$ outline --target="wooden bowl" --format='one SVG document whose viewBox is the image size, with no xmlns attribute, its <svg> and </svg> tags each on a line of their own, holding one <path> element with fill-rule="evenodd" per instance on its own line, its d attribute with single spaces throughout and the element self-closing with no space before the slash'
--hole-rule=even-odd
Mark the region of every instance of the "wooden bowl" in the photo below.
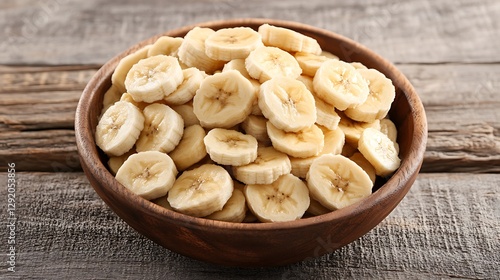
<svg viewBox="0 0 500 280">
<path fill-rule="evenodd" d="M 371 68 L 376 68 L 392 80 L 396 88 L 396 97 L 389 115 L 399 129 L 398 140 L 400 148 L 401 165 L 391 178 L 382 184 L 367 198 L 351 206 L 323 215 L 289 222 L 273 223 L 231 223 L 192 217 L 165 209 L 134 194 L 120 184 L 106 168 L 106 157 L 95 144 L 94 134 L 98 116 L 101 112 L 103 95 L 111 84 L 110 78 L 120 59 L 129 53 L 155 41 L 160 35 L 184 36 L 194 25 L 174 30 L 155 36 L 136 45 L 107 62 L 93 77 L 84 90 L 77 108 L 75 124 L 76 140 L 83 170 L 97 193 L 115 213 L 140 233 L 168 249 L 196 259 L 212 263 L 235 266 L 268 266 L 283 265 L 322 255 L 339 248 L 359 238 L 377 225 L 394 209 L 409 190 L 416 178 L 422 164 L 427 138 L 427 123 L 423 106 L 416 92 L 405 76 L 389 62 L 365 47 L 349 39 L 329 31 L 293 22 L 263 19 L 237 19 L 202 23 L 195 25 L 216 29 L 239 26 L 246 26 L 257 29 L 263 22 L 292 29 L 317 39 L 323 49 L 339 56 L 344 61 L 358 61 Z"/>
</svg>

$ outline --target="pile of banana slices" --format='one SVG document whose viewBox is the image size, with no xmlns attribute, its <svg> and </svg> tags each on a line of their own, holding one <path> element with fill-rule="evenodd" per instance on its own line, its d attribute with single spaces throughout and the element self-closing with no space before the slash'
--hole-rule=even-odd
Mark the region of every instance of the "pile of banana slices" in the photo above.
<svg viewBox="0 0 500 280">
<path fill-rule="evenodd" d="M 319 215 L 351 205 L 371 195 L 376 177 L 389 177 L 400 165 L 396 125 L 386 116 L 396 95 L 395 88 L 390 80 L 377 70 L 369 69 L 360 63 L 347 63 L 321 48 L 316 40 L 290 29 L 264 24 L 256 31 L 247 27 L 226 28 L 215 31 L 209 28 L 195 27 L 182 38 L 165 36 L 123 58 L 112 75 L 112 85 L 104 95 L 103 108 L 95 133 L 96 145 L 109 156 L 108 167 L 122 185 L 134 193 L 161 206 L 192 216 L 231 222 L 276 222 L 296 220 L 304 216 Z"/>
</svg>

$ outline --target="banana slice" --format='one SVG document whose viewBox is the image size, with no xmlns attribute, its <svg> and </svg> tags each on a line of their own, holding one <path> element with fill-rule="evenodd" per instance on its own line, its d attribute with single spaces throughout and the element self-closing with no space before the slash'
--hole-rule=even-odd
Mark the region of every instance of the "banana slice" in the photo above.
<svg viewBox="0 0 500 280">
<path fill-rule="evenodd" d="M 284 174 L 290 173 L 291 169 L 290 161 L 287 155 L 276 150 L 272 147 L 259 147 L 257 150 L 257 158 L 250 164 L 242 166 L 237 166 L 231 167 L 235 178 L 241 182 L 247 184 L 270 184 L 276 180 L 280 176 Z"/>
<path fill-rule="evenodd" d="M 211 58 L 206 55 L 206 49 L 205 42 L 207 38 L 211 35 L 215 33 L 215 31 L 209 28 L 195 27 L 186 34 L 182 43 L 178 50 L 178 56 L 181 62 L 190 67 L 195 67 L 202 71 L 210 74 L 217 70 L 220 70 L 224 64 L 224 61 L 215 60 Z"/>
<path fill-rule="evenodd" d="M 331 210 L 327 208 L 322 205 L 317 201 L 312 198 L 310 198 L 310 204 L 306 212 L 314 216 L 317 216 L 325 214 L 331 212 Z"/>
<path fill-rule="evenodd" d="M 106 92 L 103 97 L 103 107 L 101 112 L 101 116 L 110 106 L 119 101 L 123 93 L 119 89 L 116 85 L 111 85 L 111 86 Z"/>
<path fill-rule="evenodd" d="M 352 120 L 343 114 L 338 114 L 342 117 L 339 123 L 339 126 L 345 134 L 345 138 L 347 143 L 349 143 L 352 147 L 357 148 L 359 139 L 362 133 L 365 129 L 370 128 L 380 129 L 380 120 L 375 120 L 374 122 L 368 123 L 363 122 L 359 122 Z"/>
<path fill-rule="evenodd" d="M 331 130 L 335 130 L 338 126 L 341 119 L 339 115 L 336 111 L 334 106 L 325 102 L 315 95 L 314 96 L 317 114 L 316 123 L 323 126 Z"/>
<path fill-rule="evenodd" d="M 212 128 L 216 127 L 223 128 L 229 128 L 245 120 L 250 113 L 255 99 L 254 89 L 253 85 L 236 70 L 233 70 L 222 73 L 218 73 L 204 79 L 199 89 L 193 99 L 194 112 L 203 127 L 208 128 Z"/>
<path fill-rule="evenodd" d="M 120 101 L 123 101 L 128 102 L 134 105 L 142 111 L 146 107 L 149 105 L 150 105 L 150 103 L 139 101 L 139 102 L 134 100 L 132 96 L 128 93 L 126 92 L 122 94 L 120 98 Z"/>
<path fill-rule="evenodd" d="M 200 122 L 194 113 L 194 110 L 192 102 L 189 102 L 184 104 L 171 106 L 171 108 L 175 111 L 181 116 L 184 121 L 184 126 L 186 127 L 197 124 L 198 124 L 199 126 Z"/>
<path fill-rule="evenodd" d="M 170 94 L 180 85 L 184 78 L 182 71 L 177 58 L 170 56 L 158 55 L 141 60 L 131 68 L 126 77 L 125 82 L 125 86 L 127 90 L 131 95 L 135 101 L 142 101 L 150 103 L 163 99 L 166 96 Z"/>
<path fill-rule="evenodd" d="M 253 79 L 249 74 L 245 67 L 245 59 L 243 58 L 239 58 L 241 59 L 234 59 L 230 61 L 225 64 L 222 70 L 222 72 L 226 72 L 230 70 L 236 70 L 246 78 L 250 80 L 254 80 Z"/>
<path fill-rule="evenodd" d="M 343 111 L 350 107 L 355 107 L 365 102 L 369 94 L 368 84 L 358 71 L 351 65 L 342 61 L 330 59 L 323 63 L 314 76 L 313 83 L 316 94 L 324 101 L 335 106 L 339 110 Z"/>
<path fill-rule="evenodd" d="M 143 113 L 145 118 L 144 127 L 136 144 L 137 151 L 158 151 L 168 153 L 172 151 L 178 145 L 181 138 L 182 139 L 184 123 L 182 117 L 167 105 L 154 103 L 144 108 Z"/>
<path fill-rule="evenodd" d="M 359 62 L 351 62 L 350 64 L 356 69 L 369 69 L 366 66 Z"/>
<path fill-rule="evenodd" d="M 205 51 L 207 56 L 215 60 L 228 61 L 235 59 L 246 58 L 249 54 L 252 51 L 258 47 L 263 45 L 261 37 L 259 33 L 248 27 L 237 27 L 233 28 L 224 28 L 218 30 L 207 38 L 205 42 Z"/>
<path fill-rule="evenodd" d="M 319 44 L 315 39 L 302 34 L 293 30 L 286 28 L 274 26 L 268 24 L 264 24 L 259 27 L 258 31 L 262 36 L 262 40 L 266 46 L 274 46 L 289 52 L 303 52 L 315 54 L 319 54 L 322 52 L 321 48 Z"/>
<path fill-rule="evenodd" d="M 316 73 L 319 68 L 325 61 L 329 60 L 329 58 L 325 56 L 312 54 L 313 53 L 300 52 L 298 52 L 293 55 L 299 64 L 302 70 L 302 74 L 312 77 L 314 77 Z"/>
<path fill-rule="evenodd" d="M 285 131 L 292 132 L 297 132 L 313 125 L 316 121 L 316 110 L 314 98 L 310 91 L 308 91 L 305 85 L 300 81 L 286 77 L 274 78 L 266 82 L 261 85 L 258 99 L 258 103 L 264 116 L 276 127 Z"/>
<path fill-rule="evenodd" d="M 122 101 L 118 101 L 107 109 L 102 116 L 96 128 L 95 136 L 97 146 L 108 155 L 115 156 L 119 156 L 127 152 L 133 147 L 139 136 L 144 126 L 144 117 L 137 107 L 130 103 Z"/>
<path fill-rule="evenodd" d="M 326 58 L 332 59 L 339 60 L 339 57 L 328 51 L 323 50 L 321 53 L 321 56 L 328 57 Z"/>
<path fill-rule="evenodd" d="M 370 195 L 373 184 L 368 175 L 361 167 L 351 160 L 341 155 L 325 154 L 314 160 L 311 166 L 306 178 L 311 197 L 319 202 L 325 207 L 331 210 L 340 209 L 355 203 Z"/>
<path fill-rule="evenodd" d="M 287 52 L 279 48 L 261 46 L 252 51 L 245 60 L 245 66 L 250 76 L 262 83 L 276 77 L 287 77 L 295 80 L 301 74 L 302 70 L 293 56 Z"/>
<path fill-rule="evenodd" d="M 299 81 L 303 83 L 306 87 L 313 95 L 313 96 L 315 95 L 313 85 L 313 78 L 309 76 L 304 75 L 300 75 L 297 79 Z"/>
<path fill-rule="evenodd" d="M 387 135 L 389 139 L 390 139 L 395 143 L 397 143 L 397 134 L 398 132 L 396 127 L 394 123 L 390 119 L 386 118 L 380 120 L 380 131 Z"/>
<path fill-rule="evenodd" d="M 374 183 L 375 183 L 376 178 L 376 174 L 375 169 L 367 159 L 359 152 L 356 152 L 351 156 L 348 158 L 353 161 L 361 167 L 369 176 L 373 184 Z"/>
<path fill-rule="evenodd" d="M 207 154 L 204 142 L 204 138 L 206 135 L 205 130 L 199 125 L 195 125 L 187 126 L 184 130 L 182 138 L 179 143 L 174 150 L 169 153 L 176 166 L 178 171 L 182 171 L 186 169 L 196 163 L 202 160 Z"/>
<path fill-rule="evenodd" d="M 204 218 L 222 221 L 239 223 L 243 221 L 246 215 L 247 209 L 245 196 L 241 190 L 234 188 L 232 195 L 222 209 L 211 214 Z"/>
<path fill-rule="evenodd" d="M 193 67 L 182 70 L 183 76 L 183 82 L 179 85 L 175 91 L 168 95 L 164 99 L 165 103 L 169 105 L 180 105 L 184 104 L 188 102 L 193 98 L 200 86 L 202 81 L 204 80 L 204 76 L 201 71 Z"/>
<path fill-rule="evenodd" d="M 340 154 L 343 148 L 345 140 L 344 134 L 340 128 L 333 130 L 326 129 L 325 127 L 319 126 L 323 133 L 324 137 L 324 146 L 322 150 L 318 156 L 314 156 L 305 158 L 289 157 L 290 159 L 292 169 L 291 172 L 294 175 L 300 178 L 306 178 L 307 173 L 313 161 L 318 157 L 323 154 Z"/>
<path fill-rule="evenodd" d="M 204 139 L 206 150 L 212 160 L 219 164 L 225 165 L 238 166 L 249 164 L 255 160 L 257 156 L 257 151 L 258 145 L 257 141 L 253 136 L 244 134 L 237 131 L 218 128 L 214 128 L 208 132 Z"/>
<path fill-rule="evenodd" d="M 392 140 L 388 138 L 389 137 L 377 129 L 367 128 L 362 132 L 358 145 L 358 149 L 361 153 L 372 165 L 375 169 L 377 175 L 385 177 L 393 173 L 400 165 L 400 158 L 398 157 L 398 153 Z"/>
<path fill-rule="evenodd" d="M 269 137 L 267 133 L 267 128 L 266 124 L 267 120 L 264 116 L 249 115 L 242 124 L 242 127 L 246 134 L 253 136 L 256 140 L 265 145 L 269 145 L 271 143 Z"/>
<path fill-rule="evenodd" d="M 324 136 L 322 131 L 316 124 L 297 132 L 288 132 L 281 130 L 276 127 L 269 121 L 267 123 L 267 131 L 273 146 L 277 150 L 294 157 L 305 158 L 318 155 L 322 150 L 324 146 Z"/>
<path fill-rule="evenodd" d="M 177 56 L 177 53 L 179 48 L 183 41 L 183 38 L 177 37 L 163 36 L 159 38 L 152 44 L 147 53 L 147 57 L 155 56 L 158 55 Z"/>
<path fill-rule="evenodd" d="M 120 60 L 111 77 L 112 85 L 115 85 L 118 89 L 122 93 L 126 91 L 125 83 L 126 77 L 131 68 L 142 59 L 146 58 L 148 52 L 151 45 L 148 45 L 126 56 Z"/>
<path fill-rule="evenodd" d="M 113 175 L 117 175 L 115 174 L 119 171 L 118 170 L 128 158 L 131 155 L 136 153 L 136 151 L 133 147 L 132 149 L 120 156 L 110 156 L 108 162 L 107 161 L 109 169 Z"/>
<path fill-rule="evenodd" d="M 146 152 L 141 152 L 131 155 L 118 170 L 116 174 L 116 178 L 121 184 L 134 193 L 146 199 L 150 200 L 158 198 L 166 195 L 173 185 L 177 174 L 177 171 L 174 163 L 170 157 L 164 153 L 156 151 L 148 151 Z"/>
<path fill-rule="evenodd" d="M 353 120 L 367 122 L 372 122 L 375 120 L 384 118 L 387 114 L 395 97 L 395 88 L 391 80 L 387 78 L 384 74 L 374 69 L 359 69 L 358 71 L 364 79 L 368 82 L 369 88 L 369 94 L 365 102 L 353 108 L 347 108 L 344 113 Z"/>
<path fill-rule="evenodd" d="M 172 208 L 177 211 L 185 214 L 197 217 L 204 217 L 222 209 L 232 195 L 233 191 L 233 180 L 227 171 L 223 168 L 219 166 L 211 164 L 206 164 L 192 170 L 185 171 L 178 177 L 173 186 L 168 193 L 168 201 Z"/>
<path fill-rule="evenodd" d="M 291 221 L 299 219 L 303 216 L 310 203 L 308 188 L 302 180 L 290 174 L 285 174 L 272 183 L 262 185 L 250 184 L 245 187 L 245 193 L 249 209 L 257 216 L 260 221 L 265 222 L 278 222 Z"/>
</svg>

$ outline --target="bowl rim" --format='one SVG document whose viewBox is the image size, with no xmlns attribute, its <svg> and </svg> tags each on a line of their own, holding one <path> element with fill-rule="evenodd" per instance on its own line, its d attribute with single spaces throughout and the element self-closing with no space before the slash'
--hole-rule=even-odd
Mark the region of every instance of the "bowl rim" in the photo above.
<svg viewBox="0 0 500 280">
<path fill-rule="evenodd" d="M 368 48 L 353 40 L 331 31 L 305 24 L 291 21 L 262 18 L 241 18 L 201 22 L 174 29 L 155 35 L 132 46 L 110 59 L 98 70 L 87 84 L 79 100 L 75 116 L 75 134 L 78 152 L 83 165 L 93 168 L 93 175 L 103 187 L 108 189 L 122 198 L 139 207 L 148 215 L 163 220 L 167 219 L 185 227 L 220 230 L 229 229 L 239 231 L 253 231 L 286 230 L 307 227 L 328 222 L 333 223 L 337 220 L 349 218 L 356 216 L 362 212 L 368 211 L 375 206 L 403 191 L 405 196 L 411 186 L 405 186 L 404 182 L 408 181 L 412 175 L 418 173 L 422 163 L 427 140 L 427 123 L 424 108 L 417 93 L 406 77 L 390 62 Z M 401 93 L 405 95 L 413 115 L 418 115 L 421 121 L 413 123 L 414 136 L 410 146 L 408 156 L 402 159 L 400 168 L 376 191 L 369 196 L 354 204 L 322 215 L 298 219 L 293 221 L 270 223 L 234 223 L 195 217 L 164 208 L 135 194 L 120 184 L 108 170 L 99 157 L 98 149 L 95 143 L 93 131 L 88 118 L 90 109 L 89 102 L 83 102 L 95 98 L 97 89 L 103 84 L 108 83 L 112 71 L 106 73 L 110 68 L 114 69 L 122 57 L 152 42 L 161 36 L 172 34 L 184 34 L 196 26 L 213 28 L 223 26 L 232 26 L 259 25 L 265 23 L 290 28 L 296 30 L 307 30 L 311 33 L 319 34 L 323 36 L 330 37 L 356 47 L 356 49 L 370 56 L 384 64 L 388 71 L 397 74 L 398 81 L 393 82 L 401 85 Z"/>
</svg>

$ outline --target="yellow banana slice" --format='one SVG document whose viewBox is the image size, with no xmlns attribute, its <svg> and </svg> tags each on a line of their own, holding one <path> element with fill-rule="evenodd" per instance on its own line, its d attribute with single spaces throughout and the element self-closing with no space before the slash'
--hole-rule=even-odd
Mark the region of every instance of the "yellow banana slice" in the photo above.
<svg viewBox="0 0 500 280">
<path fill-rule="evenodd" d="M 302 70 L 293 56 L 284 50 L 274 47 L 267 47 L 263 46 L 257 48 L 251 52 L 245 60 L 245 66 L 250 76 L 262 83 L 276 77 L 287 77 L 295 80 L 301 74 Z"/>
<path fill-rule="evenodd" d="M 177 171 L 174 163 L 170 157 L 164 153 L 156 151 L 149 151 L 145 152 L 141 152 L 131 155 L 118 170 L 116 174 L 116 178 L 121 184 L 134 193 L 148 200 L 155 199 L 166 195 L 173 185 L 177 174 Z"/>
<path fill-rule="evenodd" d="M 368 175 L 363 169 L 351 160 L 341 155 L 325 154 L 314 160 L 311 166 L 306 178 L 311 197 L 319 202 L 325 207 L 331 210 L 340 209 L 355 203 L 370 195 L 373 184 Z"/>
<path fill-rule="evenodd" d="M 330 58 L 321 55 L 317 55 L 310 53 L 301 52 L 297 52 L 293 55 L 299 64 L 302 70 L 302 74 L 312 77 L 314 77 L 317 71 L 322 64 Z"/>
<path fill-rule="evenodd" d="M 318 42 L 313 38 L 307 36 L 295 31 L 287 28 L 279 27 L 267 24 L 264 24 L 259 27 L 258 31 L 262 36 L 262 40 L 266 46 L 274 46 L 289 52 L 303 52 L 315 54 L 319 55 L 322 51 L 320 46 Z"/>
<path fill-rule="evenodd" d="M 267 128 L 266 124 L 267 120 L 264 116 L 249 115 L 242 124 L 242 127 L 245 132 L 249 135 L 253 136 L 256 140 L 265 145 L 269 145 L 271 143 L 269 137 L 267 133 Z"/>
<path fill-rule="evenodd" d="M 230 130 L 218 128 L 214 128 L 208 132 L 204 139 L 204 141 L 207 152 L 212 160 L 219 164 L 225 165 L 238 166 L 249 164 L 255 160 L 257 156 L 257 151 L 258 145 L 257 141 L 253 136 L 244 134 L 235 130 Z"/>
<path fill-rule="evenodd" d="M 180 105 L 184 104 L 188 102 L 193 98 L 200 86 L 205 77 L 204 76 L 201 71 L 193 67 L 182 70 L 183 80 L 175 90 L 164 98 L 165 103 L 169 105 Z"/>
<path fill-rule="evenodd" d="M 184 126 L 186 127 L 197 124 L 199 125 L 200 123 L 199 119 L 198 119 L 194 113 L 194 110 L 192 102 L 190 102 L 180 105 L 174 105 L 170 107 L 175 111 L 181 116 L 184 121 Z"/>
<path fill-rule="evenodd" d="M 183 38 L 177 37 L 163 36 L 159 38 L 152 44 L 147 53 L 147 57 L 155 56 L 158 55 L 177 56 L 177 53 L 179 48 L 183 41 Z"/>
<path fill-rule="evenodd" d="M 222 69 L 224 62 L 213 59 L 207 56 L 206 53 L 205 40 L 211 35 L 215 33 L 215 31 L 209 28 L 195 27 L 186 34 L 182 43 L 178 50 L 178 56 L 180 60 L 184 64 L 189 67 L 195 67 L 202 71 L 211 74 L 218 70 Z"/>
<path fill-rule="evenodd" d="M 351 156 L 348 158 L 353 161 L 361 167 L 369 176 L 372 182 L 375 183 L 376 178 L 376 174 L 375 169 L 367 159 L 359 152 L 356 152 Z"/>
<path fill-rule="evenodd" d="M 176 57 L 162 55 L 158 55 L 141 60 L 131 68 L 126 77 L 125 82 L 125 86 L 128 93 L 132 96 L 135 101 L 142 101 L 150 103 L 160 100 L 174 91 L 184 79 L 183 73 Z"/>
<path fill-rule="evenodd" d="M 145 118 L 144 127 L 136 144 L 137 151 L 160 151 L 166 153 L 171 152 L 178 145 L 183 133 L 184 122 L 180 115 L 168 106 L 163 104 L 154 103 L 144 108 L 143 113 Z"/>
<path fill-rule="evenodd" d="M 233 191 L 233 181 L 227 171 L 223 168 L 219 166 L 211 164 L 206 164 L 194 169 L 183 172 L 177 179 L 168 193 L 168 201 L 172 208 L 179 212 L 196 217 L 204 217 L 222 209 L 232 195 Z"/>
<path fill-rule="evenodd" d="M 194 124 L 185 128 L 181 139 L 179 143 L 174 150 L 169 153 L 176 166 L 178 171 L 182 171 L 186 169 L 196 163 L 202 160 L 207 154 L 205 145 L 203 140 L 206 135 L 205 130 L 199 125 Z"/>
<path fill-rule="evenodd" d="M 257 217 L 261 222 L 278 222 L 291 221 L 299 219 L 303 216 L 310 203 L 308 188 L 304 182 L 298 178 L 290 174 L 286 174 L 278 178 L 277 180 L 270 184 L 259 185 L 251 184 L 246 186 L 244 191 L 246 196 L 248 207 Z"/>
<path fill-rule="evenodd" d="M 205 42 L 205 51 L 207 56 L 215 60 L 226 61 L 237 59 L 246 58 L 252 50 L 260 46 L 263 46 L 261 35 L 252 29 L 247 27 L 236 27 L 234 28 L 224 28 L 218 30 L 207 38 Z"/>
<path fill-rule="evenodd" d="M 359 69 L 358 71 L 363 78 L 367 80 L 369 87 L 369 94 L 365 102 L 353 108 L 348 108 L 345 110 L 345 114 L 352 119 L 357 121 L 370 122 L 384 118 L 387 114 L 395 97 L 395 88 L 390 79 L 386 78 L 384 74 L 374 69 Z"/>
<path fill-rule="evenodd" d="M 305 158 L 318 155 L 322 150 L 324 146 L 324 136 L 322 130 L 315 125 L 313 125 L 307 128 L 297 132 L 287 132 L 276 128 L 269 120 L 267 123 L 267 131 L 273 146 L 277 150 L 294 157 Z"/>
<path fill-rule="evenodd" d="M 296 132 L 312 126 L 316 121 L 316 110 L 314 98 L 311 93 L 302 82 L 286 77 L 274 78 L 266 82 L 261 85 L 258 100 L 259 107 L 261 108 L 263 114 L 273 125 L 282 130 L 290 132 Z"/>
<path fill-rule="evenodd" d="M 393 173 L 400 165 L 400 158 L 393 142 L 383 133 L 376 129 L 371 128 L 367 128 L 362 133 L 358 144 L 358 148 L 361 153 L 372 165 L 375 169 L 377 175 L 385 177 Z"/>
<path fill-rule="evenodd" d="M 210 219 L 229 222 L 239 223 L 243 221 L 246 215 L 247 209 L 245 196 L 241 190 L 234 188 L 232 195 L 222 209 L 211 214 L 204 218 Z"/>
<path fill-rule="evenodd" d="M 280 176 L 284 174 L 290 173 L 291 169 L 290 161 L 287 155 L 276 150 L 272 147 L 259 147 L 257 150 L 257 158 L 251 163 L 247 165 L 232 167 L 232 171 L 236 179 L 245 184 L 270 184 L 276 180 Z"/>
<path fill-rule="evenodd" d="M 375 120 L 374 122 L 368 123 L 363 122 L 359 122 L 352 120 L 343 114 L 339 114 L 341 118 L 339 124 L 339 126 L 345 134 L 346 142 L 354 148 L 358 148 L 358 142 L 362 132 L 367 128 L 371 128 L 380 129 L 380 120 Z"/>
<path fill-rule="evenodd" d="M 133 147 L 139 136 L 144 126 L 144 117 L 137 107 L 130 103 L 122 101 L 118 101 L 107 109 L 102 116 L 96 128 L 95 136 L 97 146 L 108 155 L 115 156 L 120 156 L 128 151 Z"/>
<path fill-rule="evenodd" d="M 365 102 L 369 94 L 369 89 L 366 81 L 354 67 L 345 62 L 331 59 L 323 63 L 314 76 L 313 83 L 316 94 L 324 101 L 334 106 L 339 110 L 343 111 L 350 107 L 355 107 Z"/>
<path fill-rule="evenodd" d="M 146 58 L 148 52 L 151 45 L 148 45 L 134 52 L 129 54 L 120 60 L 111 77 L 112 85 L 116 86 L 121 93 L 126 92 L 125 81 L 128 73 L 132 67 L 142 59 Z"/>
<path fill-rule="evenodd" d="M 245 120 L 250 113 L 255 99 L 254 89 L 253 85 L 236 70 L 232 70 L 226 72 L 215 74 L 204 79 L 199 89 L 193 99 L 193 104 L 194 112 L 203 127 L 208 128 L 229 128 Z"/>
</svg>

